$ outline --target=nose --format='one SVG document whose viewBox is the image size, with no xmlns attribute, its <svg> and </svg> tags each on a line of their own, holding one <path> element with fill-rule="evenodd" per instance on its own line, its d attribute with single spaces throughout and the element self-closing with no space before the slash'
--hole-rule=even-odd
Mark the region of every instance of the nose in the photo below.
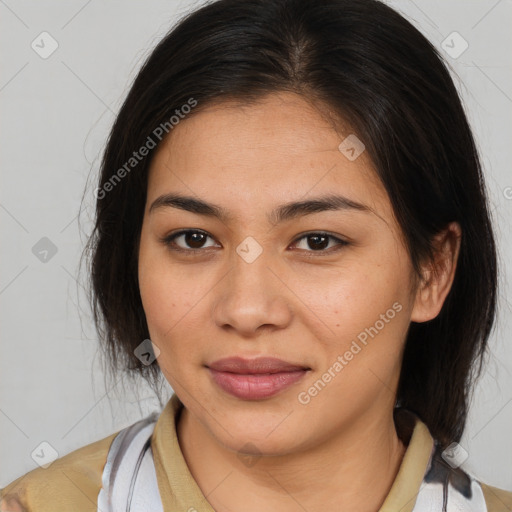
<svg viewBox="0 0 512 512">
<path fill-rule="evenodd" d="M 215 289 L 217 293 L 212 310 L 213 319 L 218 326 L 225 330 L 235 330 L 238 335 L 246 337 L 255 337 L 262 331 L 284 329 L 290 324 L 292 317 L 292 310 L 290 298 L 293 294 L 286 285 L 286 279 L 282 270 L 273 262 L 269 253 L 264 250 L 254 261 L 248 262 L 235 251 L 233 251 L 231 267 L 226 276 Z"/>
</svg>

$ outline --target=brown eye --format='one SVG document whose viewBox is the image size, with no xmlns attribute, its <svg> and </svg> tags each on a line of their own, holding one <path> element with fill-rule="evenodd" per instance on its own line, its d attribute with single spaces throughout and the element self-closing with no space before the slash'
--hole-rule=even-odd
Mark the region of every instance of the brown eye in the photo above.
<svg viewBox="0 0 512 512">
<path fill-rule="evenodd" d="M 199 230 L 181 230 L 181 231 L 174 233 L 163 238 L 161 241 L 170 248 L 177 251 L 194 252 L 206 248 L 212 247 L 211 245 L 206 247 L 205 243 L 210 236 L 206 232 Z"/>
<path fill-rule="evenodd" d="M 202 248 L 203 244 L 205 243 L 206 237 L 203 233 L 193 232 L 187 232 L 182 235 L 185 243 L 190 247 L 195 249 Z"/>
<path fill-rule="evenodd" d="M 325 250 L 328 246 L 331 250 L 333 247 L 329 247 L 330 241 L 335 241 L 334 250 L 337 250 L 342 247 L 349 244 L 347 242 L 327 233 L 319 233 L 313 233 L 307 234 L 303 236 L 296 241 L 294 245 L 297 245 L 301 240 L 306 240 L 306 247 L 302 247 L 301 249 L 304 249 L 308 252 L 321 252 L 328 253 L 333 252 Z"/>
<path fill-rule="evenodd" d="M 320 249 L 320 250 L 324 249 L 328 246 L 329 242 L 329 236 L 321 235 L 312 235 L 307 237 L 306 237 L 308 241 L 308 246 L 313 249 L 316 250 Z"/>
</svg>

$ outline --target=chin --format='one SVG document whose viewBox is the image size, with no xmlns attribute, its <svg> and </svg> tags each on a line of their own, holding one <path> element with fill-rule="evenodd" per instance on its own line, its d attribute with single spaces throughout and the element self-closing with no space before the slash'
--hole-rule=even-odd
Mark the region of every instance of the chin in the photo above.
<svg viewBox="0 0 512 512">
<path fill-rule="evenodd" d="M 252 417 L 241 418 L 235 414 L 230 417 L 229 422 L 218 423 L 207 419 L 211 431 L 220 443 L 230 450 L 251 455 L 283 455 L 292 451 L 304 443 L 308 436 L 306 431 L 299 425 L 289 424 L 281 418 L 271 415 L 266 418 L 258 414 L 257 418 Z"/>
<path fill-rule="evenodd" d="M 248 456 L 257 458 L 263 456 L 283 456 L 288 454 L 297 450 L 298 446 L 289 438 L 289 433 L 286 433 L 284 437 L 276 436 L 271 438 L 265 433 L 256 433 L 240 432 L 239 435 L 234 435 L 225 440 L 229 449 L 238 453 L 240 457 Z"/>
</svg>

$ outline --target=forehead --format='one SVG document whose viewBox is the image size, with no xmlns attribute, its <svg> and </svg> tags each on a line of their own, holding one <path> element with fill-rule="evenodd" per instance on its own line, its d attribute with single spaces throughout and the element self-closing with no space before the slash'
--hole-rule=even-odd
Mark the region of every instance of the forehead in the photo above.
<svg viewBox="0 0 512 512">
<path fill-rule="evenodd" d="M 210 106 L 180 121 L 159 146 L 150 167 L 148 183 L 148 203 L 158 195 L 171 191 L 207 198 L 236 211 L 255 204 L 261 209 L 276 204 L 328 193 L 340 193 L 357 201 L 362 202 L 379 211 L 383 216 L 388 214 L 390 205 L 385 191 L 373 168 L 370 158 L 364 150 L 356 159 L 350 159 L 339 147 L 357 140 L 348 127 L 335 125 L 308 101 L 293 93 L 271 94 L 256 103 L 246 105 L 233 102 L 224 102 Z"/>
</svg>

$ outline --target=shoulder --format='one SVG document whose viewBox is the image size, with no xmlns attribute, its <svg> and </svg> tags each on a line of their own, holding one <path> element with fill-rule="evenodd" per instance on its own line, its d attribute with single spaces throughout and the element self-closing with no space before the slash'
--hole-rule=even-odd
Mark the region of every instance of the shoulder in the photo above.
<svg viewBox="0 0 512 512">
<path fill-rule="evenodd" d="M 56 460 L 46 468 L 40 467 L 29 472 L 15 480 L 0 491 L 0 510 L 51 512 L 75 510 L 97 512 L 97 497 L 102 484 L 101 480 L 109 449 L 118 432 L 107 437 L 78 449 Z"/>
<path fill-rule="evenodd" d="M 487 512 L 512 512 L 512 492 L 489 485 L 478 479 L 471 471 L 464 469 L 461 464 L 464 460 L 460 460 L 457 448 L 443 450 L 441 445 L 435 440 L 430 460 L 423 481 L 423 487 L 418 495 L 418 500 L 421 505 L 418 510 L 423 510 L 430 501 L 433 495 L 438 494 L 437 501 L 442 504 L 442 510 L 467 510 Z"/>
<path fill-rule="evenodd" d="M 487 512 L 508 512 L 512 511 L 512 492 L 508 491 L 495 487 L 491 486 L 479 481 L 479 483 L 482 489 L 487 507 Z"/>
</svg>

